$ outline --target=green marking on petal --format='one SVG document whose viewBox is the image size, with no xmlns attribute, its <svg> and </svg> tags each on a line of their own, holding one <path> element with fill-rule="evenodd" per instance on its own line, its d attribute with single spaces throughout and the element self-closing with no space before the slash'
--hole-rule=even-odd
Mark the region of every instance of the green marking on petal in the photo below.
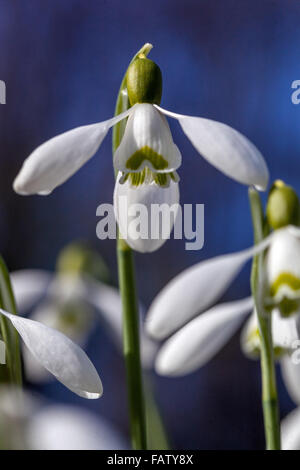
<svg viewBox="0 0 300 470">
<path fill-rule="evenodd" d="M 168 166 L 168 161 L 164 157 L 153 150 L 149 146 L 145 146 L 138 150 L 128 159 L 126 163 L 126 167 L 130 170 L 137 170 L 141 166 L 144 161 L 147 161 L 151 163 L 154 169 L 158 171 L 166 169 Z"/>
<path fill-rule="evenodd" d="M 179 178 L 176 172 L 164 173 L 157 173 L 150 170 L 149 168 L 145 167 L 141 172 L 135 173 L 127 173 L 122 175 L 120 182 L 122 184 L 129 180 L 131 186 L 137 187 L 143 184 L 150 184 L 154 183 L 161 187 L 168 187 L 171 180 L 178 183 Z"/>
<path fill-rule="evenodd" d="M 296 291 L 300 290 L 300 279 L 293 275 L 293 274 L 286 272 L 282 272 L 276 279 L 272 284 L 270 287 L 270 292 L 271 296 L 275 296 L 278 291 L 283 285 L 287 285 L 289 287 L 293 290 Z"/>
<path fill-rule="evenodd" d="M 279 289 L 285 286 L 295 292 L 300 291 L 300 279 L 292 274 L 287 272 L 282 272 L 272 284 L 270 288 L 270 294 L 272 297 L 276 297 L 276 294 L 281 290 Z M 276 305 L 274 304 L 272 305 L 278 307 L 282 316 L 287 317 L 299 311 L 300 303 L 298 298 L 293 298 L 293 295 L 288 296 L 285 291 L 283 297 L 277 300 Z"/>
<path fill-rule="evenodd" d="M 286 297 L 284 297 L 279 304 L 278 307 L 280 311 L 280 314 L 284 317 L 288 317 L 295 313 L 299 310 L 299 302 L 295 299 L 290 299 Z"/>
</svg>

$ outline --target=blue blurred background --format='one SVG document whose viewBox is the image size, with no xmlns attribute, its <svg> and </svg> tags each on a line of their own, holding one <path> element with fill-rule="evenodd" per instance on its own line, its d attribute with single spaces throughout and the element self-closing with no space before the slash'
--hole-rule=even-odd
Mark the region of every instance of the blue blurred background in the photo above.
<svg viewBox="0 0 300 470">
<path fill-rule="evenodd" d="M 119 85 L 130 58 L 147 41 L 155 45 L 150 57 L 161 66 L 164 82 L 162 106 L 176 112 L 207 117 L 225 122 L 247 135 L 262 150 L 270 169 L 271 179 L 281 178 L 300 191 L 299 171 L 300 135 L 300 107 L 291 103 L 291 82 L 300 78 L 299 41 L 300 2 L 293 0 L 153 0 L 149 2 L 137 0 L 50 0 L 2 0 L 0 6 L 0 78 L 7 84 L 7 105 L 0 105 L 0 230 L 1 250 L 11 270 L 26 268 L 54 269 L 57 252 L 74 238 L 86 239 L 104 256 L 116 283 L 115 241 L 99 241 L 96 237 L 96 207 L 102 202 L 111 202 L 114 183 L 110 135 L 104 142 L 96 156 L 70 180 L 48 197 L 20 197 L 12 192 L 12 182 L 26 156 L 37 146 L 49 138 L 73 127 L 103 120 L 112 116 Z M 157 397 L 173 448 L 236 449 L 263 448 L 264 443 L 260 402 L 260 384 L 259 365 L 242 357 L 238 334 L 211 363 L 196 373 L 180 379 L 153 378 Z M 182 203 L 205 203 L 205 246 L 200 252 L 185 251 L 183 241 L 171 240 L 159 251 L 150 255 L 136 255 L 140 297 L 148 307 L 156 293 L 177 273 L 196 262 L 211 256 L 244 248 L 253 243 L 246 188 L 224 176 L 200 158 L 175 122 L 170 122 L 173 136 L 183 155 L 183 164 L 180 170 Z M 52 401 L 77 403 L 99 413 L 127 432 L 127 413 L 123 361 L 109 339 L 101 330 L 97 330 L 89 345 L 89 353 L 101 374 L 105 392 L 99 401 L 85 402 L 54 382 L 41 389 Z M 226 294 L 225 300 L 246 296 L 249 292 L 249 266 Z M 293 406 L 280 380 L 281 413 L 283 417 Z"/>
</svg>

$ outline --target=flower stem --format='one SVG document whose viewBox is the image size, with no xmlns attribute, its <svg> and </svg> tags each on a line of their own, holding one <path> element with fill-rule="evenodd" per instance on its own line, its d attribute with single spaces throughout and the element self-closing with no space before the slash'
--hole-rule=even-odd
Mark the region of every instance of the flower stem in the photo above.
<svg viewBox="0 0 300 470">
<path fill-rule="evenodd" d="M 11 324 L 2 314 L 0 320 L 1 333 L 6 346 L 6 363 L 9 374 L 9 379 L 11 383 L 21 386 L 22 384 L 22 370 L 20 350 L 19 340 L 19 336 L 15 328 Z M 17 315 L 16 305 L 8 271 L 5 263 L 2 257 L 0 255 L 0 307 L 13 314 Z"/>
<path fill-rule="evenodd" d="M 133 252 L 119 234 L 117 242 L 117 254 L 119 278 L 120 290 L 122 302 L 123 316 L 123 329 L 124 353 L 126 368 L 129 407 L 132 448 L 145 450 L 147 447 L 145 407 L 144 399 L 139 338 L 139 323 L 138 304 L 135 280 L 135 274 Z M 116 104 L 115 116 L 126 110 L 130 107 L 127 96 L 126 77 L 126 73 L 121 84 Z M 124 122 L 120 122 L 113 128 L 113 155 L 121 141 L 125 128 Z M 147 55 L 152 48 L 152 44 L 145 44 L 135 55 L 130 63 L 141 53 Z"/>
<path fill-rule="evenodd" d="M 251 287 L 256 307 L 260 338 L 260 354 L 262 381 L 262 403 L 264 419 L 265 437 L 267 450 L 280 450 L 280 432 L 279 411 L 275 369 L 274 352 L 272 337 L 272 318 L 271 314 L 266 314 L 261 307 L 261 281 L 263 254 L 255 256 L 253 261 L 251 277 Z M 254 236 L 254 240 L 257 245 L 264 237 L 264 218 L 263 211 L 259 194 L 254 188 L 249 188 L 249 196 L 253 226 Z"/>
<path fill-rule="evenodd" d="M 133 255 L 132 251 L 124 241 L 119 238 L 117 249 L 120 288 L 122 300 L 123 314 L 123 325 L 124 353 L 126 365 L 130 421 L 132 445 L 134 449 L 146 449 L 146 433 L 145 410 L 141 367 L 139 337 L 139 329 L 138 306 L 135 283 L 134 264 Z"/>
</svg>

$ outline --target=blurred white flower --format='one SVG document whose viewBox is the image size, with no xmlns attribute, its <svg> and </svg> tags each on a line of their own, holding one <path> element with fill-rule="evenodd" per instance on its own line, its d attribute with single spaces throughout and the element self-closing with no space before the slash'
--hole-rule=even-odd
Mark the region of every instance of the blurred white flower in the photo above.
<svg viewBox="0 0 300 470">
<path fill-rule="evenodd" d="M 66 405 L 50 405 L 37 395 L 33 395 L 26 391 L 14 387 L 0 386 L 0 450 L 101 450 L 110 449 L 121 450 L 129 448 L 129 444 L 119 431 L 106 420 L 86 410 L 82 407 Z"/>
<path fill-rule="evenodd" d="M 162 375 L 183 375 L 193 371 L 208 361 L 224 344 L 238 328 L 245 317 L 253 308 L 253 302 L 251 298 L 216 306 L 194 319 L 184 326 L 183 325 L 196 316 L 199 311 L 204 311 L 213 304 L 221 297 L 248 259 L 269 247 L 265 263 L 266 271 L 261 287 L 261 300 L 266 289 L 271 292 L 272 278 L 267 275 L 270 262 L 275 263 L 276 259 L 276 253 L 272 248 L 272 244 L 277 242 L 281 235 L 294 237 L 298 241 L 300 234 L 300 230 L 292 226 L 288 226 L 275 232 L 256 246 L 241 252 L 217 257 L 200 263 L 186 270 L 175 278 L 161 291 L 152 304 L 146 319 L 146 328 L 149 334 L 158 339 L 164 339 L 181 327 L 162 347 L 156 359 L 156 370 Z M 299 336 L 299 330 L 297 326 L 298 317 L 282 318 L 276 313 L 275 300 L 273 307 L 274 313 L 273 330 L 275 346 L 287 350 L 291 348 L 293 343 Z M 282 269 L 289 269 L 293 273 L 291 264 L 287 268 L 286 257 Z M 282 272 L 278 269 L 278 276 Z M 291 252 L 290 259 L 294 258 Z M 278 310 L 282 303 L 277 306 Z"/>
<path fill-rule="evenodd" d="M 165 115 L 178 120 L 184 132 L 199 153 L 210 163 L 226 175 L 243 184 L 254 185 L 260 189 L 265 189 L 268 182 L 268 169 L 262 156 L 258 150 L 247 138 L 227 125 L 207 119 L 177 114 L 170 112 L 150 103 L 138 103 L 128 110 L 113 118 L 106 121 L 74 129 L 57 136 L 38 147 L 25 161 L 14 182 L 14 190 L 21 195 L 39 194 L 47 195 L 68 179 L 78 170 L 96 153 L 109 129 L 123 119 L 128 118 L 122 140 L 114 155 L 114 165 L 118 176 L 115 187 L 114 196 L 115 211 L 120 228 L 124 232 L 122 214 L 119 210 L 120 195 L 128 195 L 130 204 L 142 203 L 146 205 L 166 203 L 170 205 L 179 203 L 178 176 L 176 170 L 181 166 L 181 153 L 174 143 Z M 137 241 L 129 236 L 126 241 L 132 248 L 142 252 L 156 250 L 164 243 L 164 239 L 143 242 L 142 238 Z M 170 223 L 170 232 L 174 224 Z"/>
<path fill-rule="evenodd" d="M 53 405 L 46 407 L 34 415 L 28 423 L 27 432 L 27 437 L 31 449 L 36 450 L 124 450 L 129 448 L 129 445 L 121 434 L 110 424 L 104 419 L 94 415 L 90 412 L 78 407 L 62 405 Z"/>
</svg>

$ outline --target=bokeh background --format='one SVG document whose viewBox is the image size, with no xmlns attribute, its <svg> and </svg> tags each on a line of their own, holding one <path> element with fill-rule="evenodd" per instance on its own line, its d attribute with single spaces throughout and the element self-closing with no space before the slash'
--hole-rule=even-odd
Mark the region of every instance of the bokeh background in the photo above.
<svg viewBox="0 0 300 470">
<path fill-rule="evenodd" d="M 137 0 L 13 0 L 0 0 L 0 78 L 7 84 L 7 105 L 0 105 L 0 247 L 10 269 L 33 268 L 54 269 L 57 252 L 72 239 L 85 239 L 103 256 L 111 271 L 113 282 L 117 282 L 114 241 L 99 241 L 96 237 L 96 207 L 102 202 L 111 202 L 114 182 L 111 152 L 111 135 L 107 137 L 97 155 L 70 180 L 48 197 L 21 197 L 13 193 L 12 182 L 26 156 L 38 145 L 49 138 L 73 127 L 103 120 L 112 116 L 118 87 L 131 56 L 147 41 L 155 45 L 150 57 L 161 66 L 164 81 L 162 106 L 176 112 L 207 117 L 225 122 L 243 132 L 260 148 L 268 163 L 272 179 L 282 178 L 299 191 L 300 107 L 291 103 L 291 82 L 300 78 L 299 44 L 300 3 L 296 0 L 154 0 L 150 2 Z M 260 395 L 259 365 L 242 357 L 237 336 L 203 369 L 184 378 L 170 379 L 153 376 L 156 395 L 172 446 L 179 449 L 251 449 L 264 447 Z M 183 155 L 183 163 L 180 170 L 182 203 L 205 203 L 205 246 L 200 252 L 185 251 L 183 241 L 171 240 L 159 251 L 150 255 L 136 255 L 140 299 L 147 306 L 167 281 L 186 267 L 211 256 L 244 248 L 253 243 L 246 188 L 224 176 L 200 158 L 175 122 L 170 122 L 173 136 Z M 88 351 L 101 375 L 104 385 L 104 397 L 97 401 L 83 401 L 55 382 L 36 388 L 54 402 L 79 404 L 106 418 L 127 434 L 127 406 L 123 361 L 107 335 L 98 327 L 89 343 Z M 224 300 L 240 298 L 249 294 L 249 266 L 225 295 Z M 281 412 L 284 416 L 294 407 L 279 378 Z"/>
</svg>

